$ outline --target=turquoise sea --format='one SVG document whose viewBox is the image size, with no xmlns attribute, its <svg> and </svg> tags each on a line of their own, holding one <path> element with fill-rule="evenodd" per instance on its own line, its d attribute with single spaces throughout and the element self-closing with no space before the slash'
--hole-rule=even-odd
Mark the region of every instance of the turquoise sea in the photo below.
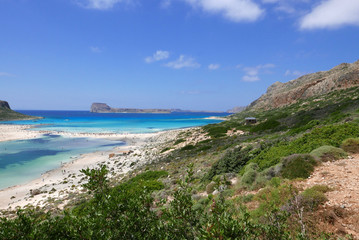
<svg viewBox="0 0 359 240">
<path fill-rule="evenodd" d="M 43 119 L 35 120 L 1 122 L 5 124 L 19 124 L 34 125 L 33 130 L 40 130 L 93 133 L 145 133 L 198 126 L 220 122 L 220 120 L 206 119 L 211 116 L 224 116 L 229 115 L 224 113 L 182 113 L 160 114 L 126 114 L 116 113 L 112 114 L 108 113 L 104 114 L 81 111 L 18 111 L 25 114 L 43 117 Z M 81 154 L 102 150 L 108 150 L 114 147 L 126 143 L 119 141 L 113 141 L 104 139 L 86 138 L 70 138 L 64 137 L 54 134 L 47 134 L 42 137 L 37 139 L 0 142 L 0 189 L 23 183 L 39 177 L 45 172 L 60 166 L 62 162 L 67 162 Z"/>
</svg>

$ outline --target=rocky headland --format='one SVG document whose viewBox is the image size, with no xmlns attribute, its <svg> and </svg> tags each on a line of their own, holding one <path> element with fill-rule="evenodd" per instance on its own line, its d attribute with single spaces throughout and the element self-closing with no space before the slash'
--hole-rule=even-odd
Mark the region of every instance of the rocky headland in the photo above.
<svg viewBox="0 0 359 240">
<path fill-rule="evenodd" d="M 28 119 L 35 119 L 39 117 L 36 117 L 30 116 L 23 114 L 22 114 L 12 110 L 10 107 L 9 103 L 6 101 L 1 101 L 0 99 L 0 121 L 6 121 Z"/>
</svg>

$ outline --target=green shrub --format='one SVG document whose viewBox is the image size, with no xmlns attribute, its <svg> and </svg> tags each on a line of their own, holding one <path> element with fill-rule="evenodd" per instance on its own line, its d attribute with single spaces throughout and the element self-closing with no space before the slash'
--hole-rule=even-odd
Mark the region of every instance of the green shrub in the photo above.
<svg viewBox="0 0 359 240">
<path fill-rule="evenodd" d="M 245 171 L 252 170 L 258 170 L 259 166 L 258 168 L 258 164 L 254 163 L 250 163 L 246 165 L 245 170 Z"/>
<path fill-rule="evenodd" d="M 240 147 L 232 150 L 227 151 L 225 155 L 215 163 L 212 166 L 210 170 L 206 176 L 206 178 L 210 180 L 216 175 L 218 175 L 224 173 L 231 173 L 229 172 L 237 173 L 244 167 L 251 158 L 252 157 L 251 152 L 252 148 L 250 147 L 246 147 L 244 148 Z"/>
<path fill-rule="evenodd" d="M 175 141 L 174 145 L 178 145 L 177 144 L 187 141 L 184 139 L 179 139 Z"/>
<path fill-rule="evenodd" d="M 163 151 L 162 149 L 160 153 L 163 153 L 172 149 L 169 147 L 164 148 Z"/>
<path fill-rule="evenodd" d="M 266 212 L 270 211 L 276 208 L 279 208 L 285 204 L 291 199 L 293 198 L 297 191 L 291 184 L 290 184 L 285 183 L 278 186 L 274 187 L 269 186 L 261 190 L 254 196 L 254 200 L 258 201 L 259 203 L 259 207 L 255 210 L 251 214 L 256 217 L 261 217 L 266 214 Z"/>
<path fill-rule="evenodd" d="M 320 205 L 327 201 L 327 199 L 324 193 L 328 191 L 330 189 L 327 187 L 322 185 L 318 185 L 311 188 L 307 189 L 301 193 L 303 203 L 302 204 L 309 210 L 313 210 L 317 208 Z"/>
<path fill-rule="evenodd" d="M 341 148 L 345 150 L 346 152 L 353 153 L 359 153 L 359 138 L 350 138 L 345 140 L 344 140 L 341 146 Z"/>
<path fill-rule="evenodd" d="M 253 170 L 254 169 L 250 169 L 246 171 L 243 175 L 241 179 L 241 183 L 242 185 L 247 187 L 252 185 L 256 179 L 257 175 L 258 175 L 257 171 Z"/>
<path fill-rule="evenodd" d="M 181 151 L 185 151 L 195 149 L 195 146 L 190 144 L 188 145 L 187 145 L 181 148 Z"/>
<path fill-rule="evenodd" d="M 218 138 L 226 136 L 227 131 L 231 128 L 228 126 L 224 126 L 220 124 L 210 124 L 203 127 L 208 133 L 208 135 L 212 137 L 213 138 Z"/>
<path fill-rule="evenodd" d="M 206 186 L 206 190 L 207 194 L 209 194 L 213 193 L 213 192 L 215 189 L 217 184 L 213 181 L 211 182 Z"/>
<path fill-rule="evenodd" d="M 312 151 L 310 154 L 315 157 L 319 159 L 324 162 L 331 161 L 339 160 L 340 159 L 345 158 L 347 157 L 347 153 L 342 149 L 331 146 L 325 145 L 327 146 L 322 146 Z"/>
<path fill-rule="evenodd" d="M 251 132 L 259 132 L 269 130 L 273 130 L 277 127 L 280 126 L 280 122 L 277 121 L 273 119 L 270 119 L 264 122 L 259 124 L 251 129 Z"/>
<path fill-rule="evenodd" d="M 263 150 L 256 156 L 250 161 L 258 163 L 259 167 L 263 169 L 273 166 L 280 162 L 281 158 L 292 154 L 296 154 L 309 153 L 320 146 L 327 145 L 338 147 L 342 144 L 343 141 L 349 137 L 354 137 L 359 136 L 359 125 L 356 123 L 344 123 L 346 124 L 335 125 L 331 125 L 313 129 L 310 133 L 307 133 L 300 137 L 292 141 L 289 141 L 286 139 L 278 143 Z"/>
<path fill-rule="evenodd" d="M 292 155 L 282 159 L 282 168 L 280 172 L 281 176 L 288 179 L 303 178 L 308 178 L 313 171 L 314 170 L 314 166 L 317 164 L 315 160 L 311 155 L 307 154 L 296 154 Z"/>
<path fill-rule="evenodd" d="M 210 149 L 213 147 L 210 145 L 205 145 L 207 146 L 202 146 L 197 149 L 198 152 L 203 151 L 205 151 Z"/>
<path fill-rule="evenodd" d="M 278 177 L 274 177 L 270 180 L 269 185 L 270 186 L 275 187 L 279 187 L 281 183 L 281 179 Z"/>
</svg>

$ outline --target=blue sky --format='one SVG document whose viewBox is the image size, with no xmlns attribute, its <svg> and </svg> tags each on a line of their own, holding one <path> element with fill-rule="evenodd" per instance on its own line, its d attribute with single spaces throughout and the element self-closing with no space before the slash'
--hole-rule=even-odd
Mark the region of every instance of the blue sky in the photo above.
<svg viewBox="0 0 359 240">
<path fill-rule="evenodd" d="M 88 110 L 92 102 L 105 102 L 114 107 L 159 108 L 177 108 L 199 110 L 226 110 L 235 106 L 244 106 L 256 99 L 275 81 L 285 82 L 305 74 L 329 69 L 343 62 L 353 62 L 359 59 L 359 0 L 142 0 L 0 0 L 0 99 L 7 100 L 14 109 Z"/>
</svg>

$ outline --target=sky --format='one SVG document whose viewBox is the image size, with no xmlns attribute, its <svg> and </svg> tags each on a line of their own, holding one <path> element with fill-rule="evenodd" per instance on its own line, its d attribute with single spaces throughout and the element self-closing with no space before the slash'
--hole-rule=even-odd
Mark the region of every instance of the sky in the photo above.
<svg viewBox="0 0 359 240">
<path fill-rule="evenodd" d="M 195 110 L 225 111 L 236 106 L 246 106 L 263 94 L 270 85 L 277 81 L 286 82 L 305 74 L 328 70 L 343 62 L 353 63 L 359 59 L 359 0 L 45 0 L 0 0 L 0 99 L 8 101 L 13 109 L 26 110 L 88 110 L 93 102 L 103 102 L 117 108 L 177 108 Z"/>
</svg>

